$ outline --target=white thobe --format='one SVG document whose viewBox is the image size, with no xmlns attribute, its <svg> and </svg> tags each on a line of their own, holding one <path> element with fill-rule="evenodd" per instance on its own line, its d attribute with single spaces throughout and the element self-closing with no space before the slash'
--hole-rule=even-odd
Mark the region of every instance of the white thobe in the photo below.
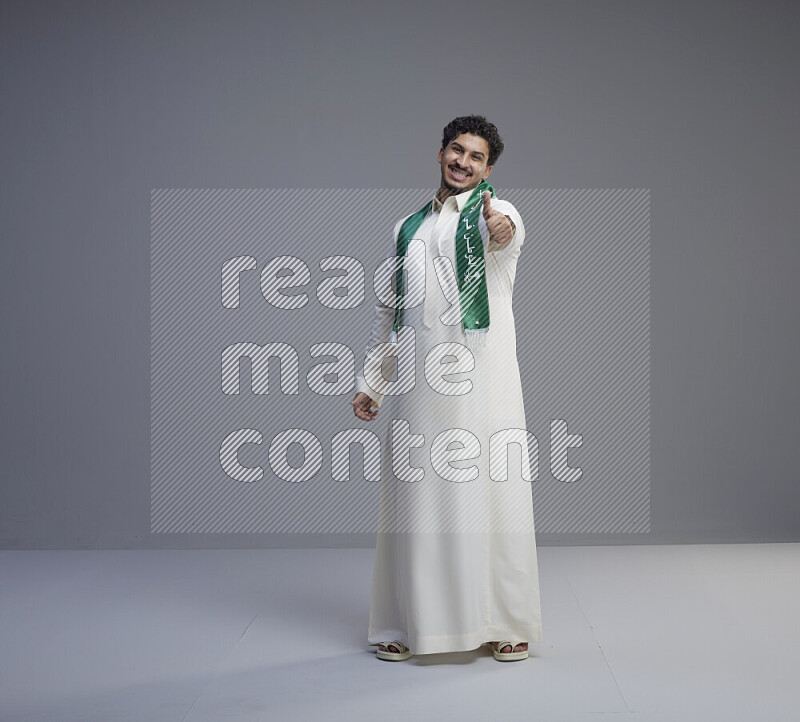
<svg viewBox="0 0 800 722">
<path fill-rule="evenodd" d="M 378 533 L 371 595 L 368 642 L 372 645 L 399 639 L 415 654 L 471 650 L 493 640 L 541 642 L 541 617 L 528 440 L 516 348 L 512 295 L 517 262 L 524 239 L 524 225 L 513 204 L 493 197 L 491 207 L 512 218 L 516 229 L 513 238 L 502 246 L 490 241 L 482 214 L 479 223 L 484 250 L 490 321 L 486 347 L 467 350 L 461 321 L 446 326 L 439 317 L 450 307 L 434 268 L 433 258 L 448 257 L 456 274 L 455 235 L 461 211 L 473 190 L 435 202 L 413 238 L 425 241 L 425 303 L 404 310 L 403 325 L 414 327 L 416 384 L 404 393 L 392 395 L 392 384 L 386 380 L 371 389 L 362 370 L 357 377 L 357 389 L 370 395 L 388 423 L 382 453 Z M 378 302 L 366 349 L 388 341 L 394 320 L 394 308 Z M 453 356 L 427 356 L 439 344 L 459 344 Z M 445 381 L 425 378 L 426 356 L 429 370 L 449 373 Z M 404 218 L 396 223 L 387 257 L 396 255 L 396 239 Z M 405 358 L 391 358 L 384 367 L 390 377 Z M 462 362 L 460 374 L 443 370 L 456 357 Z M 413 444 L 400 445 L 410 434 L 418 437 Z M 404 424 L 392 440 L 392 426 Z M 380 360 L 367 358 L 367 364 L 380 365 Z M 491 446 L 497 440 L 517 442 Z"/>
</svg>

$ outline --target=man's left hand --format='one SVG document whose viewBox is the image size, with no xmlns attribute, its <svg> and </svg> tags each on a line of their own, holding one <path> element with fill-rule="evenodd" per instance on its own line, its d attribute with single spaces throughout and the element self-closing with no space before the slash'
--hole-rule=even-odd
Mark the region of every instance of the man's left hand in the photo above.
<svg viewBox="0 0 800 722">
<path fill-rule="evenodd" d="M 491 208 L 491 195 L 490 191 L 485 191 L 483 198 L 483 215 L 490 237 L 489 241 L 502 245 L 508 243 L 512 238 L 515 230 L 512 223 L 508 217 L 500 212 Z"/>
</svg>

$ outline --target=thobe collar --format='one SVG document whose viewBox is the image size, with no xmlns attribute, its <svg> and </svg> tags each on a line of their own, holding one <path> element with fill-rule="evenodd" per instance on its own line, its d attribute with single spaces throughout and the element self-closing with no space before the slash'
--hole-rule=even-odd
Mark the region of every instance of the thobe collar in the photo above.
<svg viewBox="0 0 800 722">
<path fill-rule="evenodd" d="M 444 204 L 448 202 L 450 198 L 454 198 L 458 209 L 459 213 L 462 211 L 464 206 L 475 189 L 476 188 L 471 188 L 456 195 L 452 195 L 445 199 L 444 203 L 440 201 L 437 196 L 440 189 L 436 190 L 433 195 L 433 202 L 431 212 L 440 212 Z"/>
</svg>

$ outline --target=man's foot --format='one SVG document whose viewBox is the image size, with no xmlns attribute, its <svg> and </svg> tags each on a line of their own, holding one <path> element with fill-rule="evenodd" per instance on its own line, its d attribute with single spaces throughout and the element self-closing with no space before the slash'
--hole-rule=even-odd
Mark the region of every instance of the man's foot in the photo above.
<svg viewBox="0 0 800 722">
<path fill-rule="evenodd" d="M 376 654 L 379 659 L 390 661 L 402 661 L 412 657 L 412 652 L 399 640 L 393 640 L 378 644 L 379 648 Z"/>
<path fill-rule="evenodd" d="M 513 640 L 496 641 L 490 642 L 493 650 L 493 655 L 496 660 L 503 662 L 518 661 L 528 658 L 528 642 L 517 642 Z"/>
<path fill-rule="evenodd" d="M 516 645 L 512 650 L 510 644 L 506 644 L 501 650 L 497 646 L 501 643 L 498 641 L 489 642 L 491 643 L 495 651 L 502 653 L 518 652 L 523 651 L 527 651 L 528 647 L 528 643 L 521 643 Z"/>
</svg>

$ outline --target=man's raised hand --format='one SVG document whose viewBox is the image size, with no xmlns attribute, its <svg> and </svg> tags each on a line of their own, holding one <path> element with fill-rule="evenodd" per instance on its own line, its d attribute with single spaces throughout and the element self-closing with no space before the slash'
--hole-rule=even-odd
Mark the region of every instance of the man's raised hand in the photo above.
<svg viewBox="0 0 800 722">
<path fill-rule="evenodd" d="M 507 216 L 498 211 L 491 208 L 491 192 L 487 190 L 483 194 L 483 216 L 487 226 L 490 236 L 490 241 L 502 245 L 510 241 L 514 233 L 514 229 L 510 220 Z"/>
</svg>

